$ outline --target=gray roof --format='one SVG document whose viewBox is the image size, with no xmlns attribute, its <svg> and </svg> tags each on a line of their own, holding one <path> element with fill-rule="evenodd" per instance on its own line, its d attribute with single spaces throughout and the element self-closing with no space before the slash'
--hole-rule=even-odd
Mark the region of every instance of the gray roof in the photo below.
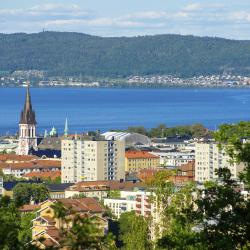
<svg viewBox="0 0 250 250">
<path fill-rule="evenodd" d="M 128 145 L 135 145 L 142 144 L 140 145 L 150 144 L 151 142 L 151 141 L 147 136 L 137 133 L 119 132 L 108 132 L 101 134 L 108 140 L 112 140 L 112 139 L 125 141 L 125 144 Z"/>
</svg>

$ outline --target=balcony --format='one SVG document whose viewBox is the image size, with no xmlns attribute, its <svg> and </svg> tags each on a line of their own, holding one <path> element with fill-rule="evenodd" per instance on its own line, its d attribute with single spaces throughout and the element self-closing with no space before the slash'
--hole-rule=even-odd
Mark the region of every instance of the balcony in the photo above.
<svg viewBox="0 0 250 250">
<path fill-rule="evenodd" d="M 136 208 L 142 209 L 141 208 L 141 204 L 136 204 Z"/>
</svg>

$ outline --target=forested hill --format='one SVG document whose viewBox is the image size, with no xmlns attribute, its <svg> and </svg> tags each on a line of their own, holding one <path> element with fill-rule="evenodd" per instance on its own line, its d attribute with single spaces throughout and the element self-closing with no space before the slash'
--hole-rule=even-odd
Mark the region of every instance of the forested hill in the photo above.
<svg viewBox="0 0 250 250">
<path fill-rule="evenodd" d="M 124 37 L 114 38 L 106 38 L 77 33 L 53 32 L 43 32 L 35 34 L 0 34 L 0 71 L 28 70 L 30 69 L 45 70 L 51 75 L 77 75 L 81 74 L 91 76 L 124 77 L 130 75 L 174 74 L 185 77 L 204 74 L 206 75 L 223 73 L 224 71 L 239 74 L 250 74 L 250 41 L 236 41 L 217 38 L 171 35 L 160 35 L 128 38 Z"/>
</svg>

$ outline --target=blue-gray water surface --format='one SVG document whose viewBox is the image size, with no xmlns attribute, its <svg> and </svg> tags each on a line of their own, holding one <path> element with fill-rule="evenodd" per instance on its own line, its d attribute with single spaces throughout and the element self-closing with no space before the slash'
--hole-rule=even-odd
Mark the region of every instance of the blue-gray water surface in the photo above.
<svg viewBox="0 0 250 250">
<path fill-rule="evenodd" d="M 183 125 L 197 123 L 202 123 L 210 129 L 215 129 L 219 124 L 237 122 L 241 120 L 250 120 L 250 89 L 191 89 L 178 88 L 156 89 L 95 89 L 73 88 L 32 88 L 31 92 L 33 107 L 36 112 L 39 133 L 43 133 L 45 129 L 50 130 L 53 125 L 58 129 L 59 133 L 63 133 L 65 118 L 68 118 L 69 129 L 71 133 L 87 131 L 100 129 L 102 131 L 106 131 L 112 129 L 124 129 L 130 126 L 144 126 L 148 128 L 154 127 L 163 122 L 168 126 Z M 25 96 L 25 88 L 0 88 L 0 134 L 17 133 L 20 112 L 23 107 Z"/>
</svg>

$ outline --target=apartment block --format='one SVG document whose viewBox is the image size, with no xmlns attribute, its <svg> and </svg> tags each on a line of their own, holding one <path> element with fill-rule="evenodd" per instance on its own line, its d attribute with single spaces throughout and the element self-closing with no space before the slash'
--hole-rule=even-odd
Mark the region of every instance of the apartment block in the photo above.
<svg viewBox="0 0 250 250">
<path fill-rule="evenodd" d="M 99 138 L 72 138 L 74 139 L 67 138 L 62 141 L 62 183 L 75 183 L 83 181 L 111 180 L 116 180 L 125 179 L 125 145 L 124 141 L 106 140 L 101 137 Z"/>
<path fill-rule="evenodd" d="M 237 179 L 239 173 L 242 169 L 244 167 L 240 164 L 232 163 L 231 164 L 229 156 L 226 154 L 224 150 L 220 150 L 217 143 L 213 142 L 209 141 L 211 142 L 197 142 L 195 148 L 195 181 L 203 182 L 206 181 L 217 179 L 218 177 L 216 174 L 216 170 L 220 168 L 224 168 L 226 167 L 230 170 L 232 177 L 232 179 Z"/>
<path fill-rule="evenodd" d="M 142 169 L 153 169 L 159 167 L 160 163 L 159 157 L 145 151 L 127 151 L 125 155 L 125 170 L 129 172 L 137 172 Z"/>
</svg>

